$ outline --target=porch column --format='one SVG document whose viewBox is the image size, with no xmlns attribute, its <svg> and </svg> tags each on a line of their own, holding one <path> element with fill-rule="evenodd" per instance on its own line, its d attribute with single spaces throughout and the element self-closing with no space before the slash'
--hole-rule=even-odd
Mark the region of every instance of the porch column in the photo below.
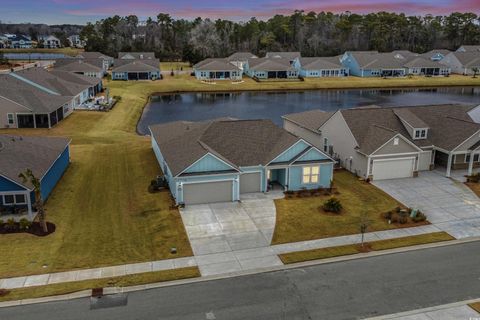
<svg viewBox="0 0 480 320">
<path fill-rule="evenodd" d="M 31 201 L 30 192 L 27 192 L 26 197 L 27 201 L 27 205 L 28 209 L 29 220 L 32 220 L 33 219 L 33 215 Z"/>
<path fill-rule="evenodd" d="M 453 156 L 450 152 L 448 155 L 447 169 L 446 172 L 446 177 L 450 177 L 451 176 L 451 172 L 452 160 Z"/>
<path fill-rule="evenodd" d="M 468 176 L 472 175 L 473 169 L 474 152 L 471 152 L 470 155 L 468 170 Z"/>
<path fill-rule="evenodd" d="M 367 157 L 367 168 L 366 177 L 364 178 L 368 179 L 370 175 L 370 168 L 371 164 L 370 157 Z"/>
</svg>

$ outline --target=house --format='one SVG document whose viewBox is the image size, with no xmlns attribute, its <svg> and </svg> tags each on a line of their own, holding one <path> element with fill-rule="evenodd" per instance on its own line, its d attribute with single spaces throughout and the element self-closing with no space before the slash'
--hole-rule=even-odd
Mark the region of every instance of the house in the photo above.
<svg viewBox="0 0 480 320">
<path fill-rule="evenodd" d="M 202 122 L 192 122 L 178 121 L 149 127 L 151 133 L 152 147 L 177 204 L 186 205 L 204 203 L 238 201 L 246 193 L 267 192 L 271 190 L 295 190 L 325 188 L 330 187 L 333 173 L 333 160 L 328 156 L 304 140 L 287 132 L 269 120 L 249 120 L 219 119 Z"/>
<path fill-rule="evenodd" d="M 26 36 L 22 35 L 12 35 L 8 37 L 8 41 L 10 44 L 10 48 L 19 49 L 27 49 L 32 48 L 32 42 L 30 38 Z"/>
<path fill-rule="evenodd" d="M 420 56 L 418 55 L 420 54 L 407 50 L 396 50 L 392 51 L 392 53 L 395 57 L 403 59 L 407 59 Z"/>
<path fill-rule="evenodd" d="M 257 56 L 249 52 L 236 52 L 225 59 L 238 68 L 243 72 L 245 64 L 247 63 L 248 59 L 253 59 L 258 58 Z"/>
<path fill-rule="evenodd" d="M 457 49 L 456 52 L 480 52 L 480 45 L 463 45 Z"/>
<path fill-rule="evenodd" d="M 450 68 L 452 73 L 466 75 L 473 75 L 476 68 L 477 70 L 477 75 L 480 68 L 480 51 L 470 51 L 466 52 L 453 52 L 447 55 L 444 59 L 439 62 L 445 65 Z"/>
<path fill-rule="evenodd" d="M 156 59 L 154 52 L 119 52 L 118 57 L 118 59 L 129 59 L 127 60 L 142 59 L 140 60 L 148 59 L 153 60 L 151 59 Z"/>
<path fill-rule="evenodd" d="M 231 63 L 226 59 L 209 58 L 200 62 L 193 66 L 193 70 L 196 78 L 199 80 L 242 80 L 242 70 L 235 65 Z"/>
<path fill-rule="evenodd" d="M 471 174 L 473 167 L 480 166 L 479 158 L 480 136 L 480 107 L 460 105 L 437 105 L 432 106 L 398 107 L 369 107 L 339 110 L 335 112 L 326 112 L 315 110 L 283 116 L 284 128 L 293 134 L 300 136 L 306 141 L 331 155 L 346 169 L 365 179 L 381 180 L 385 179 L 413 177 L 421 171 L 444 168 L 446 177 L 451 176 L 451 170 L 462 169 Z"/>
<path fill-rule="evenodd" d="M 9 41 L 8 37 L 2 34 L 0 34 L 0 49 L 7 48 L 9 45 Z"/>
<path fill-rule="evenodd" d="M 50 128 L 57 124 L 72 113 L 74 101 L 71 96 L 63 96 L 54 91 L 33 82 L 20 76 L 15 73 L 0 74 L 0 128 Z"/>
<path fill-rule="evenodd" d="M 437 76 L 448 76 L 450 73 L 450 68 L 436 61 L 429 59 L 421 57 L 412 57 L 409 61 L 404 64 L 404 66 L 407 70 L 407 74 L 412 75 Z"/>
<path fill-rule="evenodd" d="M 85 44 L 86 44 L 85 41 L 81 40 L 80 35 L 76 34 L 77 35 L 72 35 L 67 38 L 71 47 L 78 48 L 84 48 Z"/>
<path fill-rule="evenodd" d="M 11 213 L 15 220 L 22 218 L 27 218 L 32 221 L 35 217 L 35 194 L 33 186 L 29 183 L 25 183 L 18 175 L 29 169 L 33 171 L 34 176 L 40 179 L 41 193 L 43 201 L 46 201 L 68 167 L 70 160 L 69 146 L 70 140 L 65 138 L 51 137 L 36 137 L 4 135 L 0 135 L 0 212 L 8 214 Z"/>
<path fill-rule="evenodd" d="M 299 52 L 267 52 L 265 57 L 268 58 L 276 58 L 285 59 L 287 60 L 292 64 L 294 60 L 301 57 L 301 53 Z"/>
<path fill-rule="evenodd" d="M 148 58 L 144 59 L 130 59 L 127 58 L 123 59 L 116 59 L 114 62 L 114 66 L 112 70 L 112 80 L 154 80 L 161 79 L 160 64 L 159 59 L 152 59 Z"/>
<path fill-rule="evenodd" d="M 106 75 L 108 67 L 105 65 L 103 60 L 99 59 L 89 59 L 67 58 L 62 59 L 57 59 L 54 64 L 54 69 L 62 71 L 65 71 L 86 76 L 101 79 Z"/>
<path fill-rule="evenodd" d="M 61 48 L 62 46 L 60 39 L 52 35 L 42 35 L 38 37 L 38 40 L 42 47 L 45 48 L 53 49 L 56 48 Z"/>
<path fill-rule="evenodd" d="M 48 71 L 43 68 L 31 68 L 22 70 L 9 74 L 16 78 L 36 86 L 48 93 L 54 92 L 56 94 L 71 98 L 72 102 L 71 104 L 74 109 L 89 100 L 102 90 L 102 80 L 98 78 L 94 78 L 57 70 Z"/>
<path fill-rule="evenodd" d="M 294 60 L 293 66 L 298 72 L 300 77 L 315 77 L 341 77 L 348 76 L 348 70 L 341 63 L 339 57 L 301 57 Z"/>
<path fill-rule="evenodd" d="M 451 53 L 451 51 L 446 49 L 435 49 L 420 55 L 421 56 L 428 59 L 435 61 L 439 61 L 443 59 L 444 57 L 450 53 Z"/>
<path fill-rule="evenodd" d="M 288 59 L 278 58 L 256 58 L 254 59 L 249 59 L 245 65 L 244 64 L 245 69 L 244 70 L 246 74 L 252 78 L 261 79 L 294 79 L 298 78 L 298 71 L 293 67 Z"/>
<path fill-rule="evenodd" d="M 112 66 L 114 62 L 114 58 L 107 55 L 103 54 L 100 52 L 83 52 L 79 54 L 74 58 L 90 60 L 95 60 L 99 59 L 103 61 L 103 63 L 105 71 L 106 71 Z"/>
<path fill-rule="evenodd" d="M 349 74 L 360 77 L 398 77 L 405 76 L 406 72 L 404 65 L 406 58 L 402 55 L 398 53 L 389 53 L 367 52 L 359 52 L 347 51 L 342 57 L 340 61 L 344 67 L 349 69 Z"/>
</svg>

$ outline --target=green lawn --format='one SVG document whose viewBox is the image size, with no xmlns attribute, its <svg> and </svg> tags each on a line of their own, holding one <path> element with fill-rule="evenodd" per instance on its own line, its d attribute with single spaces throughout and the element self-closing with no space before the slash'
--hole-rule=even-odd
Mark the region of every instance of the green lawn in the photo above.
<svg viewBox="0 0 480 320">
<path fill-rule="evenodd" d="M 312 260 L 322 259 L 355 254 L 362 252 L 362 250 L 359 244 L 351 244 L 353 245 L 348 245 L 332 247 L 310 250 L 294 252 L 280 255 L 279 256 L 283 263 L 288 264 Z M 378 251 L 390 249 L 438 242 L 454 240 L 455 238 L 444 232 L 433 233 L 385 240 L 373 241 L 367 244 L 371 251 Z"/>
<path fill-rule="evenodd" d="M 477 303 L 472 303 L 468 305 L 474 310 L 480 314 L 480 302 L 475 302 Z"/>
<path fill-rule="evenodd" d="M 162 71 L 169 71 L 173 70 L 176 71 L 180 71 L 182 68 L 183 70 L 184 71 L 190 71 L 193 69 L 192 68 L 188 62 L 160 62 L 160 66 Z"/>
<path fill-rule="evenodd" d="M 41 286 L 22 288 L 10 290 L 8 294 L 0 297 L 0 301 L 8 301 L 42 297 L 60 295 L 96 288 L 115 287 L 124 287 L 152 283 L 199 277 L 200 273 L 197 267 L 190 267 L 178 269 L 161 271 L 136 274 L 132 275 L 90 280 L 54 284 Z"/>
<path fill-rule="evenodd" d="M 319 209 L 330 196 L 323 195 L 315 197 L 284 199 L 275 200 L 277 212 L 276 225 L 272 244 L 276 244 L 339 236 L 360 233 L 359 224 L 361 216 L 367 216 L 371 223 L 367 231 L 374 231 L 398 228 L 394 225 L 389 223 L 382 217 L 382 213 L 392 210 L 401 205 L 400 203 L 373 185 L 360 180 L 346 170 L 334 172 L 334 185 L 338 190 L 339 194 L 335 195 L 341 202 L 344 209 L 340 215 L 326 214 Z"/>
<path fill-rule="evenodd" d="M 7 53 L 59 53 L 68 55 L 73 56 L 78 55 L 79 53 L 85 51 L 82 49 L 66 47 L 64 48 L 49 49 L 47 48 L 41 48 L 19 49 L 0 49 L 0 52 Z"/>
</svg>

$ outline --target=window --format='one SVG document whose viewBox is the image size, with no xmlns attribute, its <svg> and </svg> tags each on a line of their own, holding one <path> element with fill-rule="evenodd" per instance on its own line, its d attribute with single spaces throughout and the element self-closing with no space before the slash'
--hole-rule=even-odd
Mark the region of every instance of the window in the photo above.
<svg viewBox="0 0 480 320">
<path fill-rule="evenodd" d="M 421 131 L 417 130 L 415 132 L 415 138 L 419 138 L 420 136 L 420 132 Z"/>
<path fill-rule="evenodd" d="M 21 194 L 17 194 L 16 196 L 15 194 L 15 203 L 18 204 L 24 204 L 26 203 L 25 199 L 25 195 Z"/>
<path fill-rule="evenodd" d="M 303 170 L 302 183 L 305 184 L 314 184 L 319 182 L 319 166 L 312 166 L 310 167 L 303 167 L 302 172 Z"/>
<path fill-rule="evenodd" d="M 324 144 L 323 148 L 324 152 L 328 152 L 328 148 L 329 144 L 328 138 L 324 138 Z"/>
<path fill-rule="evenodd" d="M 3 198 L 3 203 L 6 205 L 25 204 L 26 204 L 26 196 L 23 194 L 17 194 L 15 195 L 4 195 Z M 1 195 L 0 198 L 1 200 Z"/>
<path fill-rule="evenodd" d="M 14 119 L 14 114 L 10 113 L 8 113 L 7 116 L 8 124 L 10 125 L 14 124 L 15 120 Z"/>
<path fill-rule="evenodd" d="M 475 154 L 473 158 L 474 163 L 475 162 L 479 162 L 479 154 Z M 465 163 L 469 163 L 470 161 L 470 154 L 466 154 L 465 157 Z"/>
<path fill-rule="evenodd" d="M 417 139 L 425 139 L 427 135 L 427 130 L 425 129 L 416 129 L 414 132 L 414 138 Z"/>
<path fill-rule="evenodd" d="M 4 195 L 4 204 L 10 205 L 14 204 L 14 196 L 12 195 Z"/>
<path fill-rule="evenodd" d="M 421 138 L 425 138 L 426 136 L 426 130 L 422 129 L 424 130 L 421 130 L 420 136 Z"/>
</svg>

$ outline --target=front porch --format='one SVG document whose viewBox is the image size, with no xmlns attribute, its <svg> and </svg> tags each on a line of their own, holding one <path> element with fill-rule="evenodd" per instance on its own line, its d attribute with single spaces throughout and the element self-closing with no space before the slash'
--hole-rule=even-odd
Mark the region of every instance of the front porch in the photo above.
<svg viewBox="0 0 480 320">
<path fill-rule="evenodd" d="M 469 150 L 466 152 L 449 152 L 449 153 L 437 150 L 434 150 L 434 169 L 438 172 L 443 172 L 446 177 L 458 178 L 463 177 L 459 180 L 464 180 L 464 175 L 471 175 L 475 172 L 479 172 L 477 168 L 480 168 L 480 150 Z"/>
<path fill-rule="evenodd" d="M 12 191 L 8 192 L 0 192 L 0 220 L 3 220 L 5 222 L 11 219 L 18 221 L 25 218 L 31 221 L 35 218 L 36 214 L 32 206 L 32 203 L 29 191 Z"/>
<path fill-rule="evenodd" d="M 267 168 L 267 192 L 272 191 L 287 191 L 288 189 L 288 167 L 283 167 L 281 168 L 275 167 L 273 168 Z"/>
</svg>

